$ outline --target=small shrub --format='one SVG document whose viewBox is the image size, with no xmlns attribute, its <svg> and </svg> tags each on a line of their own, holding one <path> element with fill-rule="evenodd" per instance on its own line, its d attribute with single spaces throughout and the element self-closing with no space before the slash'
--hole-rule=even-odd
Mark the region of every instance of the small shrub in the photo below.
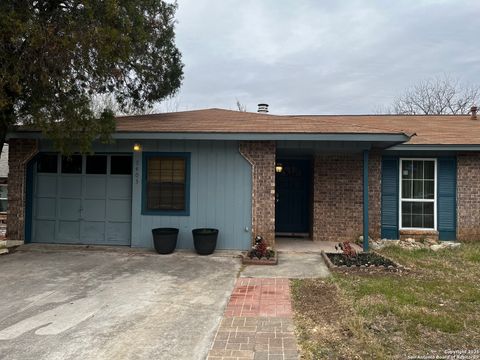
<svg viewBox="0 0 480 360">
<path fill-rule="evenodd" d="M 251 258 L 257 257 L 259 259 L 263 258 L 270 259 L 270 258 L 275 256 L 275 253 L 273 249 L 267 246 L 264 240 L 261 236 L 256 236 L 254 245 L 248 253 L 247 256 Z"/>
</svg>

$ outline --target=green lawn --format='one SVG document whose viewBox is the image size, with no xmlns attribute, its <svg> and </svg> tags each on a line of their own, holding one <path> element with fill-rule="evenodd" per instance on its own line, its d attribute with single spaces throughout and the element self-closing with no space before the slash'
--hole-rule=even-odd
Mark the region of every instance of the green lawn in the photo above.
<svg viewBox="0 0 480 360">
<path fill-rule="evenodd" d="M 308 359 L 336 358 L 353 359 L 406 358 L 410 356 L 443 355 L 449 350 L 480 350 L 480 243 L 464 243 L 461 247 L 434 252 L 430 250 L 404 250 L 397 247 L 387 247 L 380 252 L 413 270 L 408 273 L 397 274 L 353 275 L 334 274 L 329 280 L 294 280 L 292 284 L 296 326 L 304 357 Z M 471 358 L 480 358 L 480 351 L 476 356 Z"/>
</svg>

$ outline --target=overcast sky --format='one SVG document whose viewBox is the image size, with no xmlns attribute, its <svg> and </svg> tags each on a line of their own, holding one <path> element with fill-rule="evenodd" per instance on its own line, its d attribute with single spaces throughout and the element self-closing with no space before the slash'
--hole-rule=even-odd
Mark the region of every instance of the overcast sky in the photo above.
<svg viewBox="0 0 480 360">
<path fill-rule="evenodd" d="M 379 106 L 390 104 L 395 96 L 419 80 L 438 75 L 449 74 L 467 83 L 480 83 L 480 0 L 404 0 L 400 1 L 366 0 L 178 0 L 177 44 L 182 52 L 185 65 L 185 77 L 182 88 L 175 102 L 163 105 L 169 108 L 178 103 L 178 111 L 217 107 L 236 110 L 236 99 L 246 106 L 248 111 L 256 111 L 258 102 L 270 103 L 270 112 L 276 114 L 361 114 L 377 112 Z"/>
</svg>

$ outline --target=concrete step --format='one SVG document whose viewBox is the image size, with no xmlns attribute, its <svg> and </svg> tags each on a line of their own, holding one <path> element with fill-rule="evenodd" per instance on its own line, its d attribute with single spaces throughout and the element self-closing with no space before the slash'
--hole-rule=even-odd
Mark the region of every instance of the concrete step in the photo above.
<svg viewBox="0 0 480 360">
<path fill-rule="evenodd" d="M 19 246 L 24 244 L 24 241 L 20 240 L 0 240 L 0 248 L 4 247 L 5 248 L 9 248 Z"/>
</svg>

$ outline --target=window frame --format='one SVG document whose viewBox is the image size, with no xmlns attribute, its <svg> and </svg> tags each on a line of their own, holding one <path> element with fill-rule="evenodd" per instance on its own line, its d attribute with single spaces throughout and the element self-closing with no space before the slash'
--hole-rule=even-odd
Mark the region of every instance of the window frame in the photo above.
<svg viewBox="0 0 480 360">
<path fill-rule="evenodd" d="M 176 216 L 190 216 L 190 165 L 191 153 L 187 152 L 143 152 L 142 157 L 142 215 Z M 185 161 L 185 183 L 184 187 L 185 201 L 184 209 L 180 210 L 176 210 L 172 209 L 168 210 L 153 210 L 147 208 L 147 178 L 148 170 L 147 165 L 150 158 L 183 158 Z"/>
<path fill-rule="evenodd" d="M 438 179 L 437 175 L 438 169 L 438 165 L 437 158 L 400 158 L 399 165 L 399 201 L 398 206 L 399 226 L 399 230 L 407 230 L 430 231 L 437 231 L 437 207 L 438 195 L 437 191 L 438 185 L 437 183 Z M 403 161 L 430 161 L 434 162 L 434 199 L 423 199 L 403 198 L 402 195 L 402 184 L 402 169 Z M 433 203 L 434 221 L 434 228 L 412 227 L 404 227 L 402 223 L 402 202 L 418 202 L 422 203 L 429 202 Z"/>
</svg>

